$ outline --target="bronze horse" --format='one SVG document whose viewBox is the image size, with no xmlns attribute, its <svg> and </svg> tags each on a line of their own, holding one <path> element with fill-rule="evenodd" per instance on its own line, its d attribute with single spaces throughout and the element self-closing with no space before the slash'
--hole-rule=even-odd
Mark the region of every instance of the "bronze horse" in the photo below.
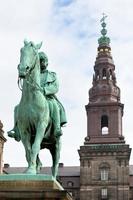
<svg viewBox="0 0 133 200">
<path fill-rule="evenodd" d="M 42 164 L 39 158 L 39 153 L 40 149 L 47 148 L 49 149 L 52 156 L 53 163 L 52 170 L 52 174 L 56 179 L 57 174 L 60 155 L 60 146 L 61 148 L 60 136 L 56 138 L 52 133 L 52 123 L 50 117 L 50 113 L 48 103 L 45 97 L 41 88 L 40 81 L 40 65 L 38 51 L 41 47 L 42 44 L 35 45 L 31 42 L 24 41 L 24 46 L 25 47 L 21 48 L 20 63 L 18 66 L 18 73 L 20 78 L 23 79 L 22 96 L 19 104 L 15 108 L 14 116 L 21 139 L 24 146 L 26 155 L 26 159 L 28 163 L 28 168 L 25 173 L 32 174 L 36 174 L 38 170 L 40 170 Z"/>
</svg>

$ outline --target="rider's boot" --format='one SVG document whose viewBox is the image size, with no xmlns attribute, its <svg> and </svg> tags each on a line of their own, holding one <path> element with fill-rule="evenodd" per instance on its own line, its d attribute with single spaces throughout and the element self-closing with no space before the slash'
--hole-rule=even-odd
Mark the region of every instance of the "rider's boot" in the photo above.
<svg viewBox="0 0 133 200">
<path fill-rule="evenodd" d="M 15 134 L 14 129 L 11 130 L 7 132 L 7 133 L 9 137 L 14 138 L 15 138 Z"/>
<path fill-rule="evenodd" d="M 15 139 L 15 140 L 19 142 L 21 139 L 19 131 L 17 127 L 14 127 L 13 129 L 7 132 L 8 136 Z"/>
</svg>

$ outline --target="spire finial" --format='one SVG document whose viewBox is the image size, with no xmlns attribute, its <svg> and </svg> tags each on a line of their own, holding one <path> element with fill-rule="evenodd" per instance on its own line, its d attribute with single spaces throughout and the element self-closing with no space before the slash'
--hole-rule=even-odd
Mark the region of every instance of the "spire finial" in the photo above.
<svg viewBox="0 0 133 200">
<path fill-rule="evenodd" d="M 107 14 L 106 16 L 104 12 L 102 15 L 103 15 L 102 20 L 101 18 L 100 22 L 105 22 L 106 17 L 107 19 Z"/>
<path fill-rule="evenodd" d="M 109 45 L 110 41 L 110 38 L 106 37 L 107 31 L 105 28 L 106 26 L 105 19 L 107 18 L 107 14 L 106 16 L 104 12 L 103 15 L 103 16 L 101 20 L 100 20 L 102 28 L 101 33 L 102 35 L 98 40 L 99 45 Z"/>
</svg>

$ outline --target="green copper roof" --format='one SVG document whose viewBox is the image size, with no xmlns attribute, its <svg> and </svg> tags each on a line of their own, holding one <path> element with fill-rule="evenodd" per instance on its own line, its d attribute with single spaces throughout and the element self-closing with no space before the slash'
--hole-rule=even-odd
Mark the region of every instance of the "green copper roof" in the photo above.
<svg viewBox="0 0 133 200">
<path fill-rule="evenodd" d="M 103 16 L 101 20 L 100 20 L 102 28 L 101 33 L 102 35 L 98 40 L 99 45 L 109 45 L 110 41 L 110 38 L 106 36 L 107 32 L 106 27 L 105 29 L 106 25 L 105 20 L 107 16 L 103 13 Z"/>
</svg>

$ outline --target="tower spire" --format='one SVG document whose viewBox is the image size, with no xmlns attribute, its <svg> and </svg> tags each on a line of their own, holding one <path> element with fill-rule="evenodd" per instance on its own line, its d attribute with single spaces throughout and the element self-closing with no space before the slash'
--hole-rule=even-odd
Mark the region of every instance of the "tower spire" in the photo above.
<svg viewBox="0 0 133 200">
<path fill-rule="evenodd" d="M 124 138 L 122 135 L 122 124 L 123 108 L 123 104 L 121 103 L 120 96 L 120 89 L 117 85 L 116 82 L 115 67 L 111 53 L 111 48 L 109 44 L 110 43 L 110 39 L 107 35 L 106 25 L 105 20 L 107 17 L 104 13 L 103 16 L 101 20 L 100 20 L 102 27 L 101 33 L 101 37 L 98 40 L 99 45 L 97 49 L 99 51 L 98 52 L 94 66 L 93 82 L 92 86 L 89 90 L 89 102 L 86 108 L 88 119 L 88 128 L 87 132 L 88 132 L 86 143 L 120 143 L 124 143 Z M 104 132 L 106 129 L 106 135 Z M 88 139 L 89 137 L 89 141 L 87 141 Z"/>
<path fill-rule="evenodd" d="M 87 135 L 85 138 L 84 146 L 80 146 L 79 154 L 80 156 L 80 200 L 93 199 L 93 200 L 102 199 L 125 200 L 129 200 L 130 185 L 129 184 L 129 161 L 130 157 L 131 149 L 127 143 L 126 145 L 122 132 L 122 122 L 123 110 L 124 106 L 121 102 L 120 97 L 120 89 L 116 83 L 115 67 L 111 53 L 111 47 L 109 46 L 110 40 L 107 36 L 106 24 L 105 22 L 106 16 L 104 13 L 101 22 L 102 27 L 101 34 L 102 34 L 98 41 L 99 45 L 97 49 L 98 52 L 94 66 L 93 84 L 89 91 L 89 101 L 86 106 L 87 118 Z"/>
<path fill-rule="evenodd" d="M 101 20 L 100 20 L 102 28 L 101 32 L 102 36 L 98 39 L 99 46 L 101 46 L 105 45 L 109 46 L 110 42 L 110 38 L 106 36 L 107 34 L 106 25 L 105 20 L 107 17 L 108 16 L 103 13 L 103 16 Z"/>
</svg>

